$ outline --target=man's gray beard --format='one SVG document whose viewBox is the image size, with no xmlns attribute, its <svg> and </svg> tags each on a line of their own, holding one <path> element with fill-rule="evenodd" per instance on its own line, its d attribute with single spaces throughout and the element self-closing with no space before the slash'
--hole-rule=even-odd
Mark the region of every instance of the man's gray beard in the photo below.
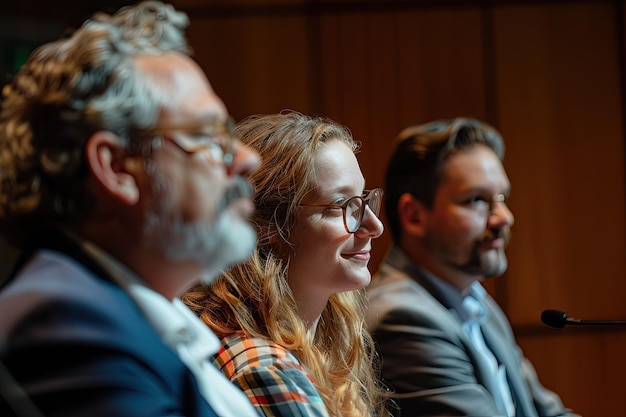
<svg viewBox="0 0 626 417">
<path fill-rule="evenodd" d="M 250 257 L 257 244 L 257 236 L 252 226 L 244 219 L 234 219 L 227 213 L 222 213 L 214 224 L 211 233 L 213 244 L 211 249 L 210 255 L 205 255 L 205 260 L 202 264 L 204 272 L 201 278 L 203 283 L 208 284 L 215 280 L 224 270 L 235 264 L 243 261 Z"/>
<path fill-rule="evenodd" d="M 256 246 L 256 233 L 246 219 L 234 218 L 228 211 L 221 211 L 216 219 L 212 224 L 200 223 L 185 223 L 180 217 L 168 218 L 165 214 L 159 215 L 152 209 L 147 216 L 146 224 L 144 228 L 144 240 L 150 245 L 158 249 L 166 259 L 173 261 L 196 261 L 202 269 L 202 281 L 207 284 L 216 279 L 223 270 L 248 258 Z"/>
<path fill-rule="evenodd" d="M 248 258 L 256 246 L 256 234 L 252 226 L 247 219 L 233 216 L 227 209 L 229 203 L 238 197 L 237 192 L 227 193 L 217 206 L 218 210 L 217 217 L 213 223 L 187 223 L 178 215 L 174 215 L 165 198 L 160 198 L 154 202 L 146 216 L 146 222 L 144 226 L 144 241 L 159 251 L 167 259 L 173 261 L 196 261 L 202 269 L 201 281 L 207 284 L 215 280 L 221 273 L 225 269 Z M 246 192 L 243 182 L 239 186 L 242 193 Z"/>
</svg>

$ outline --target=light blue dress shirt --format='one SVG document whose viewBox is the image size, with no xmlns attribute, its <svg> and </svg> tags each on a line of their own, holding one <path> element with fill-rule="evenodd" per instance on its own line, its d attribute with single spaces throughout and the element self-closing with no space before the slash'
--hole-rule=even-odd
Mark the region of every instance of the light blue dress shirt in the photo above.
<svg viewBox="0 0 626 417">
<path fill-rule="evenodd" d="M 488 310 L 484 307 L 483 300 L 487 293 L 479 282 L 474 282 L 465 296 L 455 287 L 429 273 L 428 271 L 422 270 L 426 278 L 440 293 L 450 307 L 456 312 L 462 323 L 462 328 L 473 346 L 480 354 L 478 360 L 482 360 L 485 368 L 489 370 L 488 376 L 489 380 L 485 382 L 487 388 L 492 394 L 502 416 L 515 417 L 515 408 L 507 378 L 505 366 L 499 363 L 485 341 L 480 325 L 488 316 Z"/>
</svg>

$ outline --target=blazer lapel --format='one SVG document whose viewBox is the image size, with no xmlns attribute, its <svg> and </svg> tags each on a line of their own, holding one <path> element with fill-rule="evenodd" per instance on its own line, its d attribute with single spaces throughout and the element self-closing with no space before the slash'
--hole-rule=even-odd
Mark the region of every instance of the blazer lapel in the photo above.
<svg viewBox="0 0 626 417">
<path fill-rule="evenodd" d="M 463 343 L 474 368 L 477 381 L 493 394 L 495 390 L 491 383 L 492 379 L 489 376 L 489 368 L 481 354 L 467 336 L 462 330 L 458 323 L 460 319 L 455 311 L 449 306 L 436 287 L 433 286 L 429 280 L 425 278 L 421 269 L 417 267 L 413 267 L 408 271 L 402 271 L 405 273 L 420 285 L 425 288 L 432 297 L 437 300 L 442 307 L 442 314 L 445 314 L 446 320 L 449 324 L 449 328 L 455 331 L 459 340 Z M 530 414 L 528 417 L 532 417 Z"/>
<path fill-rule="evenodd" d="M 520 372 L 519 367 L 514 355 L 509 346 L 503 343 L 507 336 L 503 334 L 499 334 L 495 325 L 493 314 L 497 313 L 490 309 L 490 315 L 482 326 L 485 341 L 498 361 L 506 368 L 506 373 L 509 386 L 516 408 L 516 415 L 528 417 L 537 417 L 537 414 L 523 377 Z"/>
</svg>

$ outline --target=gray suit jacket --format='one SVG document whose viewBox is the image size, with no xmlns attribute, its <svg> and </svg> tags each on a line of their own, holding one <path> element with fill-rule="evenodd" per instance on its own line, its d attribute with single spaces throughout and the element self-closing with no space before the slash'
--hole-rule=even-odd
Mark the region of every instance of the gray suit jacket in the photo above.
<svg viewBox="0 0 626 417">
<path fill-rule="evenodd" d="M 399 404 L 401 417 L 446 415 L 479 416 L 498 416 L 498 409 L 487 382 L 486 371 L 477 358 L 479 354 L 463 331 L 460 319 L 444 302 L 440 295 L 424 277 L 420 269 L 412 265 L 401 249 L 393 247 L 368 289 L 370 307 L 368 313 L 368 322 L 382 358 L 382 378 L 393 392 L 391 396 Z M 562 404 L 558 396 L 541 385 L 534 369 L 516 344 L 512 330 L 505 315 L 492 298 L 487 296 L 485 303 L 489 312 L 487 320 L 481 325 L 487 342 L 499 362 L 506 367 L 508 380 L 518 416 L 574 416 Z"/>
</svg>

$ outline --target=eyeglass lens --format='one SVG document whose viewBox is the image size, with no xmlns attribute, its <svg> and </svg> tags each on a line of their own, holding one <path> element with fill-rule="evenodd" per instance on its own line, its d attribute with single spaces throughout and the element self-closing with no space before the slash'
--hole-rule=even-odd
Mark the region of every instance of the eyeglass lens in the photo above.
<svg viewBox="0 0 626 417">
<path fill-rule="evenodd" d="M 234 158 L 234 147 L 233 143 L 236 137 L 235 124 L 233 120 L 230 118 L 224 122 L 216 123 L 211 129 L 207 129 L 203 134 L 203 140 L 198 141 L 198 145 L 205 148 L 214 161 L 222 161 L 227 166 L 231 166 Z"/>
<path fill-rule="evenodd" d="M 234 158 L 234 142 L 238 138 L 235 128 L 235 121 L 230 117 L 225 120 L 216 120 L 206 124 L 183 126 L 162 127 L 152 129 L 138 130 L 139 133 L 145 135 L 155 135 L 161 138 L 161 140 L 169 140 L 185 152 L 189 154 L 200 153 L 204 153 L 212 160 L 216 162 L 223 162 L 226 166 L 230 166 L 233 162 Z"/>
<path fill-rule="evenodd" d="M 382 199 L 382 192 L 378 189 L 374 189 L 365 197 L 354 196 L 347 203 L 345 209 L 345 221 L 346 227 L 351 234 L 357 231 L 361 225 L 365 210 L 366 203 L 377 217 L 380 211 Z"/>
</svg>

